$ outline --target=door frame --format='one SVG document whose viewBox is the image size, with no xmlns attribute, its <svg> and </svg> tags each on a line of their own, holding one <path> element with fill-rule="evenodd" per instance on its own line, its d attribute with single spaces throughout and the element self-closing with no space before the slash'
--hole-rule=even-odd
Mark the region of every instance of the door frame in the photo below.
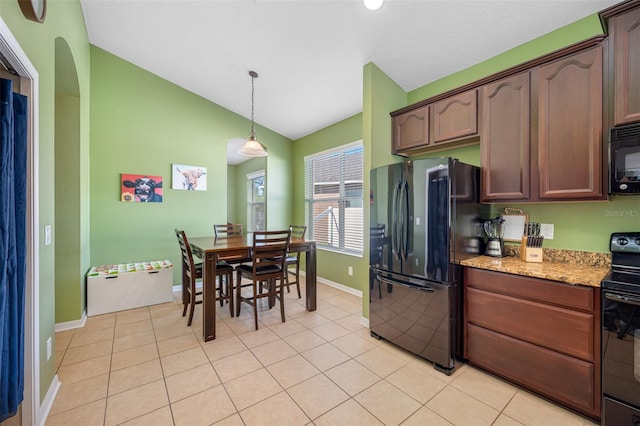
<svg viewBox="0 0 640 426">
<path fill-rule="evenodd" d="M 38 425 L 43 423 L 40 411 L 40 381 L 39 302 L 39 166 L 39 74 L 5 23 L 0 16 L 0 52 L 6 59 L 8 63 L 27 84 L 26 92 L 30 114 L 27 135 L 28 140 L 27 159 L 27 216 L 26 220 L 27 244 L 26 262 L 27 262 L 24 318 L 25 322 L 24 351 L 24 399 L 22 403 L 22 425 Z"/>
</svg>

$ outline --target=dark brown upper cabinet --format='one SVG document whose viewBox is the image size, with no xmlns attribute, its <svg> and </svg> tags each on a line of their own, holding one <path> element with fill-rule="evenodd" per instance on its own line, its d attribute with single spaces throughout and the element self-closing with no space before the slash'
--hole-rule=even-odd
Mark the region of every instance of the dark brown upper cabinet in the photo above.
<svg viewBox="0 0 640 426">
<path fill-rule="evenodd" d="M 481 98 L 482 122 L 481 126 L 482 202 L 495 202 L 501 200 L 529 200 L 530 174 L 530 78 L 528 70 L 482 87 L 480 93 Z"/>
<path fill-rule="evenodd" d="M 535 84 L 537 97 L 533 99 L 537 113 L 537 125 L 535 138 L 537 149 L 537 165 L 539 172 L 539 192 L 537 197 L 541 200 L 601 199 L 607 196 L 603 179 L 603 141 L 602 126 L 603 104 L 602 100 L 603 84 L 602 66 L 603 62 L 603 49 L 601 45 L 552 62 L 532 71 L 532 84 Z"/>
<path fill-rule="evenodd" d="M 409 111 L 401 115 L 392 118 L 392 133 L 393 153 L 395 154 L 409 150 L 426 146 L 430 142 L 428 141 L 429 133 L 429 107 L 425 106 L 414 110 Z"/>
<path fill-rule="evenodd" d="M 474 89 L 439 101 L 431 105 L 430 110 L 430 141 L 435 145 L 446 143 L 464 138 L 478 135 L 477 89 Z"/>
<path fill-rule="evenodd" d="M 398 113 L 392 113 L 392 154 L 407 156 L 477 143 L 478 125 L 477 88 L 466 92 L 457 94 L 413 109 L 403 110 Z"/>
<path fill-rule="evenodd" d="M 617 125 L 640 121 L 640 8 L 637 8 L 609 19 L 610 41 L 613 47 L 614 84 L 614 124 Z"/>
<path fill-rule="evenodd" d="M 603 48 L 599 45 L 490 83 L 482 87 L 482 128 L 481 132 L 482 192 L 482 202 L 503 202 L 507 201 L 528 202 L 606 199 L 604 147 L 602 130 Z"/>
</svg>

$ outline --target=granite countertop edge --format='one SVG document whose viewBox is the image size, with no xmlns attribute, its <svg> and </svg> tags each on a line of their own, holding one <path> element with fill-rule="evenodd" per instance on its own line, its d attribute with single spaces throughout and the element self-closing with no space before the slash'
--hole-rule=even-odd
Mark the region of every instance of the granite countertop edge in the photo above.
<svg viewBox="0 0 640 426">
<path fill-rule="evenodd" d="M 540 263 L 528 262 L 522 260 L 518 257 L 509 257 L 497 258 L 486 256 L 480 256 L 463 260 L 459 263 L 464 266 L 518 275 L 549 280 L 576 285 L 581 285 L 593 287 L 600 287 L 602 280 L 610 270 L 609 266 L 600 264 L 596 265 L 567 263 L 550 261 L 544 261 Z"/>
</svg>

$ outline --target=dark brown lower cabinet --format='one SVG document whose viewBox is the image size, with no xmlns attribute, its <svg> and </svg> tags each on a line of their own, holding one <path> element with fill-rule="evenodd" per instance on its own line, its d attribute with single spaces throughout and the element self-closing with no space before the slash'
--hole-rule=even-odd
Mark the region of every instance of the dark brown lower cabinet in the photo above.
<svg viewBox="0 0 640 426">
<path fill-rule="evenodd" d="M 465 267 L 464 357 L 472 364 L 571 409 L 595 419 L 600 419 L 600 294 L 597 288 L 571 285 L 557 282 Z"/>
</svg>

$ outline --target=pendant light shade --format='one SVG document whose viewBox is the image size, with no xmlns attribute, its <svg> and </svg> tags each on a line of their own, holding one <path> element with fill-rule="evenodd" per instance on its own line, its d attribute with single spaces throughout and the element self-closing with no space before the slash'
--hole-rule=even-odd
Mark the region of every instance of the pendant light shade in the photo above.
<svg viewBox="0 0 640 426">
<path fill-rule="evenodd" d="M 251 76 L 252 87 L 251 96 L 251 132 L 249 137 L 243 146 L 238 152 L 239 154 L 252 157 L 263 157 L 268 155 L 268 154 L 265 148 L 257 139 L 255 134 L 254 111 L 254 79 L 258 77 L 258 74 L 254 71 L 249 71 L 249 75 Z"/>
</svg>

